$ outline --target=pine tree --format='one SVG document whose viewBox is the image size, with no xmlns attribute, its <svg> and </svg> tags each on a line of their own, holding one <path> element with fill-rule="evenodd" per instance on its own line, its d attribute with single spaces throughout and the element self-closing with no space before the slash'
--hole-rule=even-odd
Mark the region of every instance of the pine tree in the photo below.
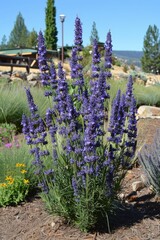
<svg viewBox="0 0 160 240">
<path fill-rule="evenodd" d="M 10 47 L 25 47 L 27 46 L 28 36 L 29 33 L 25 24 L 24 18 L 23 17 L 21 13 L 20 12 L 17 16 L 16 21 L 14 25 L 14 27 L 10 34 L 9 39 L 9 43 Z"/>
<path fill-rule="evenodd" d="M 3 35 L 2 40 L 0 46 L 1 49 L 6 49 L 7 47 L 7 40 L 6 35 Z"/>
<path fill-rule="evenodd" d="M 29 33 L 27 46 L 33 48 L 35 48 L 37 45 L 38 34 L 37 33 L 34 29 Z"/>
<path fill-rule="evenodd" d="M 144 38 L 143 49 L 143 56 L 141 60 L 142 67 L 143 71 L 148 72 L 156 73 L 160 73 L 160 45 L 159 30 L 156 25 L 153 26 L 149 25 L 146 34 Z"/>
<path fill-rule="evenodd" d="M 57 42 L 58 40 L 57 35 L 58 33 L 56 25 L 56 9 L 54 5 L 54 0 L 47 0 L 46 15 L 45 21 L 46 23 L 45 37 L 47 50 L 48 49 L 56 50 L 57 48 Z"/>
<path fill-rule="evenodd" d="M 93 22 L 91 34 L 90 39 L 91 46 L 93 43 L 94 39 L 98 40 L 96 41 L 99 42 L 99 38 L 98 33 L 96 26 L 96 24 L 97 23 Z"/>
</svg>

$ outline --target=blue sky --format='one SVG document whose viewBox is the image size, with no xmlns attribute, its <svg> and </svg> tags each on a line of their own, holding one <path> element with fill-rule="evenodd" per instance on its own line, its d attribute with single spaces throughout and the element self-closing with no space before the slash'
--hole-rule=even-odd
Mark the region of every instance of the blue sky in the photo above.
<svg viewBox="0 0 160 240">
<path fill-rule="evenodd" d="M 95 21 L 100 41 L 105 42 L 107 33 L 110 29 L 112 36 L 113 50 L 142 50 L 143 46 L 143 40 L 149 25 L 156 25 L 160 30 L 160 0 L 97 0 L 55 0 L 55 4 L 57 12 L 56 23 L 58 31 L 58 44 L 61 45 L 61 25 L 59 17 L 60 13 L 66 15 L 64 26 L 64 44 L 72 45 L 74 40 L 74 22 L 77 15 L 81 19 L 83 30 L 83 42 L 84 46 L 89 45 L 93 21 Z M 45 9 L 47 0 L 5 0 L 1 2 L 0 27 L 0 42 L 4 34 L 8 38 L 11 31 L 13 29 L 16 18 L 20 11 L 30 32 L 33 28 L 38 32 L 45 29 Z"/>
</svg>

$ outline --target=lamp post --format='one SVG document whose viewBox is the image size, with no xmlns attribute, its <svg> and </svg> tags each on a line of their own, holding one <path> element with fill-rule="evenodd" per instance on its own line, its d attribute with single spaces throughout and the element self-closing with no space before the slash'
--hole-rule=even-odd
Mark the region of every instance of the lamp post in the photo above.
<svg viewBox="0 0 160 240">
<path fill-rule="evenodd" d="M 64 26 L 63 25 L 65 24 L 63 24 L 65 20 L 65 15 L 63 14 L 60 15 L 60 20 L 62 24 L 62 43 L 61 56 L 61 60 L 63 64 L 64 62 Z"/>
</svg>

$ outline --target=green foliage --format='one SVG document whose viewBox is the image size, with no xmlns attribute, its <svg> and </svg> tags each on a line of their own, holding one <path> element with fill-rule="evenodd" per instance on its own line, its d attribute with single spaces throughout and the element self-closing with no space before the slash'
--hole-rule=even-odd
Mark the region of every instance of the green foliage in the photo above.
<svg viewBox="0 0 160 240">
<path fill-rule="evenodd" d="M 16 21 L 14 25 L 14 27 L 10 34 L 9 39 L 8 45 L 11 47 L 15 48 L 16 47 L 25 47 L 27 46 L 27 42 L 29 31 L 28 31 L 26 26 L 25 23 L 24 19 L 21 13 L 20 12 L 17 16 Z"/>
<path fill-rule="evenodd" d="M 45 37 L 47 50 L 48 49 L 56 50 L 57 48 L 57 42 L 58 40 L 57 35 L 58 33 L 56 25 L 56 7 L 54 5 L 55 0 L 47 0 L 47 5 L 45 15 L 46 13 L 45 22 L 46 24 Z"/>
<path fill-rule="evenodd" d="M 160 45 L 159 30 L 155 24 L 153 27 L 150 24 L 149 26 L 146 33 L 146 34 L 144 38 L 143 56 L 141 60 L 142 67 L 143 71 L 147 72 L 151 72 L 156 74 L 157 72 L 160 73 Z"/>
<path fill-rule="evenodd" d="M 123 71 L 126 73 L 127 73 L 129 69 L 128 67 L 129 66 L 125 64 L 123 67 Z"/>
<path fill-rule="evenodd" d="M 31 194 L 35 191 L 37 182 L 35 177 L 35 175 L 33 179 L 33 165 L 31 169 L 31 161 L 28 159 L 31 159 L 29 154 L 28 147 L 21 142 L 17 143 L 16 141 L 11 148 L 5 148 L 1 149 L 0 156 L 1 167 L 0 170 L 0 206 L 15 205 L 23 201 Z"/>
<path fill-rule="evenodd" d="M 0 146 L 4 144 L 5 143 L 10 143 L 13 139 L 14 134 L 15 136 L 16 126 L 14 124 L 2 123 L 4 124 L 0 124 Z"/>
<path fill-rule="evenodd" d="M 148 183 L 148 184 L 152 186 L 155 192 L 159 197 L 160 195 L 160 129 L 157 129 L 156 135 L 155 135 L 153 143 L 151 145 L 147 144 L 143 146 L 143 147 L 140 151 L 138 156 L 139 160 L 140 163 L 147 177 Z"/>
<path fill-rule="evenodd" d="M 91 32 L 90 41 L 91 46 L 93 44 L 93 40 L 96 39 L 97 41 L 98 42 L 99 42 L 99 38 L 98 33 L 96 26 L 96 24 L 94 21 L 93 23 Z"/>
<path fill-rule="evenodd" d="M 136 65 L 132 64 L 130 65 L 130 69 L 134 71 L 135 70 L 135 66 Z"/>
</svg>

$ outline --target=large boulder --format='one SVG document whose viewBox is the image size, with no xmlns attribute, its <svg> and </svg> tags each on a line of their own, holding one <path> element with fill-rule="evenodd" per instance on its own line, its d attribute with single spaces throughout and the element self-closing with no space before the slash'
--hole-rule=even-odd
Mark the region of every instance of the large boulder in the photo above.
<svg viewBox="0 0 160 240">
<path fill-rule="evenodd" d="M 144 105 L 142 106 L 141 106 L 138 108 L 137 115 L 138 118 L 160 118 L 160 109 L 159 107 L 149 106 Z"/>
</svg>

